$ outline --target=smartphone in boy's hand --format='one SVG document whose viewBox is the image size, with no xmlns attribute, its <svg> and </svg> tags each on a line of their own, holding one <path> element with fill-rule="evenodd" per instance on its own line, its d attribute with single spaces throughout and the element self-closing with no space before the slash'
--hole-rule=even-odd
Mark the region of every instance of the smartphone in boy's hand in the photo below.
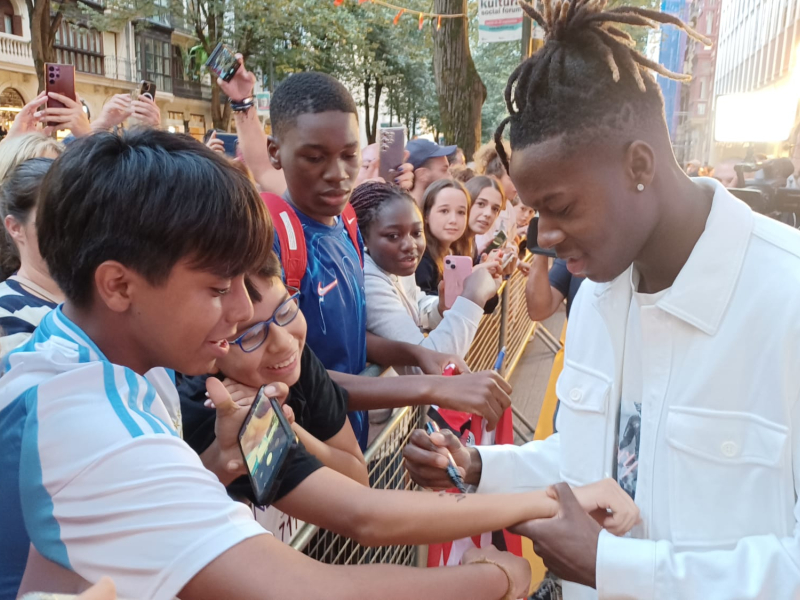
<svg viewBox="0 0 800 600">
<path fill-rule="evenodd" d="M 268 506 L 277 491 L 286 463 L 297 447 L 297 438 L 285 416 L 278 401 L 274 398 L 267 397 L 264 386 L 259 391 L 239 434 L 239 442 L 246 469 L 250 479 L 255 499 L 259 506 Z"/>
</svg>

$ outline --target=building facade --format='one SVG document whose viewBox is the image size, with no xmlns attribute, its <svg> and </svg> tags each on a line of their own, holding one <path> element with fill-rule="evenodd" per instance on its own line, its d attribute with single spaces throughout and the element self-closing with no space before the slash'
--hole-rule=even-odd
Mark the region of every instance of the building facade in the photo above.
<svg viewBox="0 0 800 600">
<path fill-rule="evenodd" d="M 682 72 L 687 41 L 687 36 L 682 30 L 672 27 L 662 27 L 660 33 L 658 62 L 673 72 Z M 659 75 L 657 79 L 664 97 L 666 122 L 668 127 L 671 139 L 675 140 L 681 114 L 681 103 L 682 83 Z M 661 11 L 675 16 L 682 20 L 688 19 L 689 0 L 662 0 Z"/>
<path fill-rule="evenodd" d="M 711 40 L 710 46 L 692 39 L 687 41 L 683 72 L 692 74 L 692 81 L 682 86 L 681 105 L 681 115 L 675 139 L 676 156 L 683 165 L 694 159 L 706 164 L 710 161 L 713 143 L 713 107 L 715 72 L 717 52 L 717 38 L 722 0 L 695 0 L 691 6 L 689 22 L 694 29 Z"/>
<path fill-rule="evenodd" d="M 176 132 L 185 132 L 201 138 L 206 129 L 212 128 L 209 79 L 201 80 L 202 70 L 191 63 L 191 50 L 198 42 L 180 22 L 165 12 L 137 28 L 130 22 L 119 31 L 97 31 L 85 23 L 62 22 L 55 39 L 56 61 L 74 65 L 76 73 L 76 91 L 92 115 L 98 115 L 104 104 L 115 94 L 133 92 L 143 78 L 155 82 L 157 91 L 155 100 L 161 111 L 163 128 Z M 25 0 L 0 0 L 0 127 L 7 129 L 21 107 L 38 95 L 38 84 L 31 51 L 31 35 Z M 102 6 L 83 0 L 86 5 L 102 11 Z"/>
<path fill-rule="evenodd" d="M 758 155 L 779 156 L 791 155 L 797 142 L 798 104 L 800 97 L 800 70 L 798 66 L 798 48 L 800 44 L 800 0 L 724 0 L 721 7 L 714 89 L 715 107 L 715 136 L 714 153 L 717 160 L 758 157 Z"/>
</svg>

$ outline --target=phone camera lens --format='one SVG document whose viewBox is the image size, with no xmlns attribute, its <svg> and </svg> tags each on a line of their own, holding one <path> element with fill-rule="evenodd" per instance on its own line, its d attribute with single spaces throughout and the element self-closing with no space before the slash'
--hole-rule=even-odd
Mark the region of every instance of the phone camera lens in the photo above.
<svg viewBox="0 0 800 600">
<path fill-rule="evenodd" d="M 451 269 L 455 269 L 456 268 L 455 264 L 451 264 L 450 267 Z"/>
<path fill-rule="evenodd" d="M 54 84 L 55 83 L 55 79 L 51 78 L 49 81 L 50 84 Z"/>
</svg>

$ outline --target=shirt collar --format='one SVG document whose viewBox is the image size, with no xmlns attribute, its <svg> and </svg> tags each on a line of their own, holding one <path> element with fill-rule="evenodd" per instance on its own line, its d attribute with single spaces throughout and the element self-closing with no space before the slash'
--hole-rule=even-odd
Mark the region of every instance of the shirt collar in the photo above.
<svg viewBox="0 0 800 600">
<path fill-rule="evenodd" d="M 108 362 L 108 360 L 90 337 L 76 324 L 63 313 L 63 304 L 60 305 L 50 313 L 54 321 L 58 323 L 62 331 L 66 330 L 73 342 L 90 351 L 90 356 L 92 360 L 99 360 Z"/>
<path fill-rule="evenodd" d="M 698 178 L 693 181 L 703 188 L 714 192 L 711 209 L 703 232 L 678 276 L 668 292 L 657 304 L 659 308 L 692 325 L 709 335 L 716 333 L 735 289 L 744 260 L 755 218 L 750 208 L 727 191 L 721 183 L 711 178 Z M 595 295 L 602 296 L 609 292 L 614 295 L 621 292 L 630 295 L 631 268 L 611 282 L 598 284 L 595 289 Z"/>
</svg>

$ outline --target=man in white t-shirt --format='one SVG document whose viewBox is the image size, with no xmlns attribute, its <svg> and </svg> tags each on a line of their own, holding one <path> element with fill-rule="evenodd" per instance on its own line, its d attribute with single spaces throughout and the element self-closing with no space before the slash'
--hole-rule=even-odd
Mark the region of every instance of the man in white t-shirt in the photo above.
<svg viewBox="0 0 800 600">
<path fill-rule="evenodd" d="M 36 222 L 41 254 L 67 301 L 44 318 L 31 339 L 4 359 L 0 381 L 0 499 L 0 598 L 10 600 L 26 590 L 73 592 L 110 575 L 122 598 L 156 600 L 327 598 L 353 599 L 438 597 L 494 599 L 528 590 L 531 569 L 522 559 L 489 548 L 465 561 L 492 562 L 430 572 L 386 565 L 336 567 L 320 564 L 280 543 L 253 520 L 249 510 L 229 499 L 222 485 L 241 473 L 229 465 L 242 463 L 235 436 L 242 419 L 218 418 L 216 442 L 199 457 L 181 440 L 177 394 L 169 368 L 190 375 L 210 372 L 236 336 L 238 323 L 252 318 L 253 309 L 244 285 L 244 273 L 258 270 L 271 255 L 272 231 L 264 205 L 248 178 L 217 154 L 190 139 L 153 129 L 119 135 L 100 133 L 74 142 L 50 169 L 43 183 Z"/>
<path fill-rule="evenodd" d="M 642 522 L 628 537 L 612 539 L 577 511 L 569 486 L 557 484 L 562 510 L 558 517 L 520 527 L 548 568 L 564 580 L 564 599 L 668 599 L 797 598 L 800 594 L 800 346 L 800 233 L 752 211 L 715 180 L 687 178 L 674 158 L 657 82 L 641 65 L 661 69 L 624 45 L 628 35 L 613 27 L 619 22 L 646 24 L 640 18 L 675 23 L 674 17 L 622 6 L 605 13 L 602 4 L 584 4 L 576 9 L 529 13 L 546 28 L 545 46 L 516 70 L 509 84 L 512 158 L 509 171 L 524 203 L 540 213 L 538 245 L 555 249 L 573 275 L 586 276 L 570 312 L 563 370 L 555 388 L 560 402 L 556 435 L 518 447 L 462 448 L 455 438 L 415 432 L 405 458 L 416 481 L 435 487 L 446 483 L 435 463 L 445 442 L 478 492 L 516 492 L 564 482 L 574 485 L 614 476 L 640 507 Z"/>
</svg>

